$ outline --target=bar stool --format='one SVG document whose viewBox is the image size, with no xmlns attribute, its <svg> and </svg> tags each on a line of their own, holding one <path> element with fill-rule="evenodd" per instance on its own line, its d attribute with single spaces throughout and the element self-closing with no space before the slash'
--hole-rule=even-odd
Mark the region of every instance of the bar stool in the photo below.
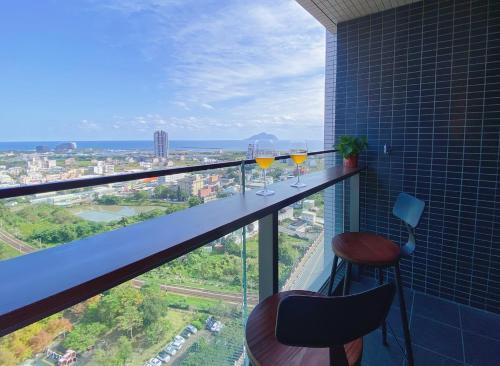
<svg viewBox="0 0 500 366">
<path fill-rule="evenodd" d="M 415 229 L 419 222 L 425 206 L 424 202 L 406 193 L 399 193 L 393 208 L 393 214 L 404 222 L 408 232 L 408 242 L 401 247 L 392 241 L 374 233 L 358 232 L 343 233 L 335 236 L 332 242 L 334 257 L 328 291 L 328 295 L 332 294 L 339 257 L 345 260 L 347 264 L 343 290 L 344 295 L 349 295 L 352 265 L 353 264 L 377 267 L 379 284 L 384 284 L 384 268 L 390 267 L 394 268 L 400 306 L 400 310 L 405 342 L 407 359 L 410 366 L 414 366 L 414 360 L 402 283 L 399 264 L 400 258 L 412 255 L 415 249 Z M 383 344 L 387 346 L 387 330 L 385 320 L 382 325 L 382 334 Z"/>
<path fill-rule="evenodd" d="M 322 366 L 351 366 L 360 365 L 363 346 L 362 337 L 377 328 L 386 317 L 394 297 L 396 287 L 392 282 L 363 293 L 341 297 L 328 297 L 315 292 L 296 290 L 283 292 L 270 296 L 256 306 L 251 313 L 246 324 L 245 335 L 247 354 L 253 366 L 303 366 L 307 365 Z"/>
</svg>

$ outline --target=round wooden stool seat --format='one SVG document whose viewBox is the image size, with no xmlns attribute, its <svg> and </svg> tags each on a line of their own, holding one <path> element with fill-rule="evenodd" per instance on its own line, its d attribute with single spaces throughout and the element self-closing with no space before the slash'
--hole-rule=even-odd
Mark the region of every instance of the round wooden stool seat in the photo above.
<svg viewBox="0 0 500 366">
<path fill-rule="evenodd" d="M 373 233 L 359 232 L 347 232 L 338 235 L 333 238 L 332 245 L 332 249 L 337 256 L 355 264 L 378 266 L 392 266 L 400 259 L 400 247 L 392 241 L 387 239 L 382 236 Z"/>
<path fill-rule="evenodd" d="M 278 305 L 281 299 L 287 296 L 294 295 L 318 295 L 317 293 L 308 291 L 294 290 L 279 293 L 269 297 L 255 307 L 249 317 L 246 326 L 246 343 L 248 355 L 253 366 L 279 366 L 283 365 L 292 366 L 305 366 L 309 365 L 322 366 L 329 366 L 329 348 L 317 348 L 295 347 L 289 346 L 282 344 L 276 339 L 275 332 Z M 361 359 L 363 346 L 362 337 L 345 345 L 345 351 L 350 366 L 358 365 Z"/>
</svg>

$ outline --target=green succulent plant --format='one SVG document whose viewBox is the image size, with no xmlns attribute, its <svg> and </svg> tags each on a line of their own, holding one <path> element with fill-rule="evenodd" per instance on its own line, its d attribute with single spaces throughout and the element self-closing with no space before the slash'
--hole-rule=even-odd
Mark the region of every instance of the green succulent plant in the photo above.
<svg viewBox="0 0 500 366">
<path fill-rule="evenodd" d="M 334 146 L 338 151 L 344 158 L 348 158 L 352 156 L 358 155 L 367 148 L 368 144 L 366 136 L 356 137 L 358 136 L 350 136 L 344 135 L 346 136 L 340 136 L 338 143 Z"/>
</svg>

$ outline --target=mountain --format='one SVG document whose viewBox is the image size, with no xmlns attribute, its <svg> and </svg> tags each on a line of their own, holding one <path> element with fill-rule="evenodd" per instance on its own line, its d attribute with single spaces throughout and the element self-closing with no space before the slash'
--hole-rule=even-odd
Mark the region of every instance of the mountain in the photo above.
<svg viewBox="0 0 500 366">
<path fill-rule="evenodd" d="M 262 140 L 266 139 L 269 140 L 277 141 L 279 139 L 274 135 L 263 132 L 258 134 L 257 134 L 245 139 L 249 141 Z"/>
</svg>

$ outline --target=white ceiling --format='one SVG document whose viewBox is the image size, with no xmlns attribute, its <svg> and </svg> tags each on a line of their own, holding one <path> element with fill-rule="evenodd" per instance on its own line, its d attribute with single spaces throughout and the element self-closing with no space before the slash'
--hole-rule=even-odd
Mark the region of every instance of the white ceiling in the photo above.
<svg viewBox="0 0 500 366">
<path fill-rule="evenodd" d="M 341 22 L 386 10 L 419 1 L 421 0 L 295 0 L 331 32 L 336 32 L 336 25 Z"/>
</svg>

